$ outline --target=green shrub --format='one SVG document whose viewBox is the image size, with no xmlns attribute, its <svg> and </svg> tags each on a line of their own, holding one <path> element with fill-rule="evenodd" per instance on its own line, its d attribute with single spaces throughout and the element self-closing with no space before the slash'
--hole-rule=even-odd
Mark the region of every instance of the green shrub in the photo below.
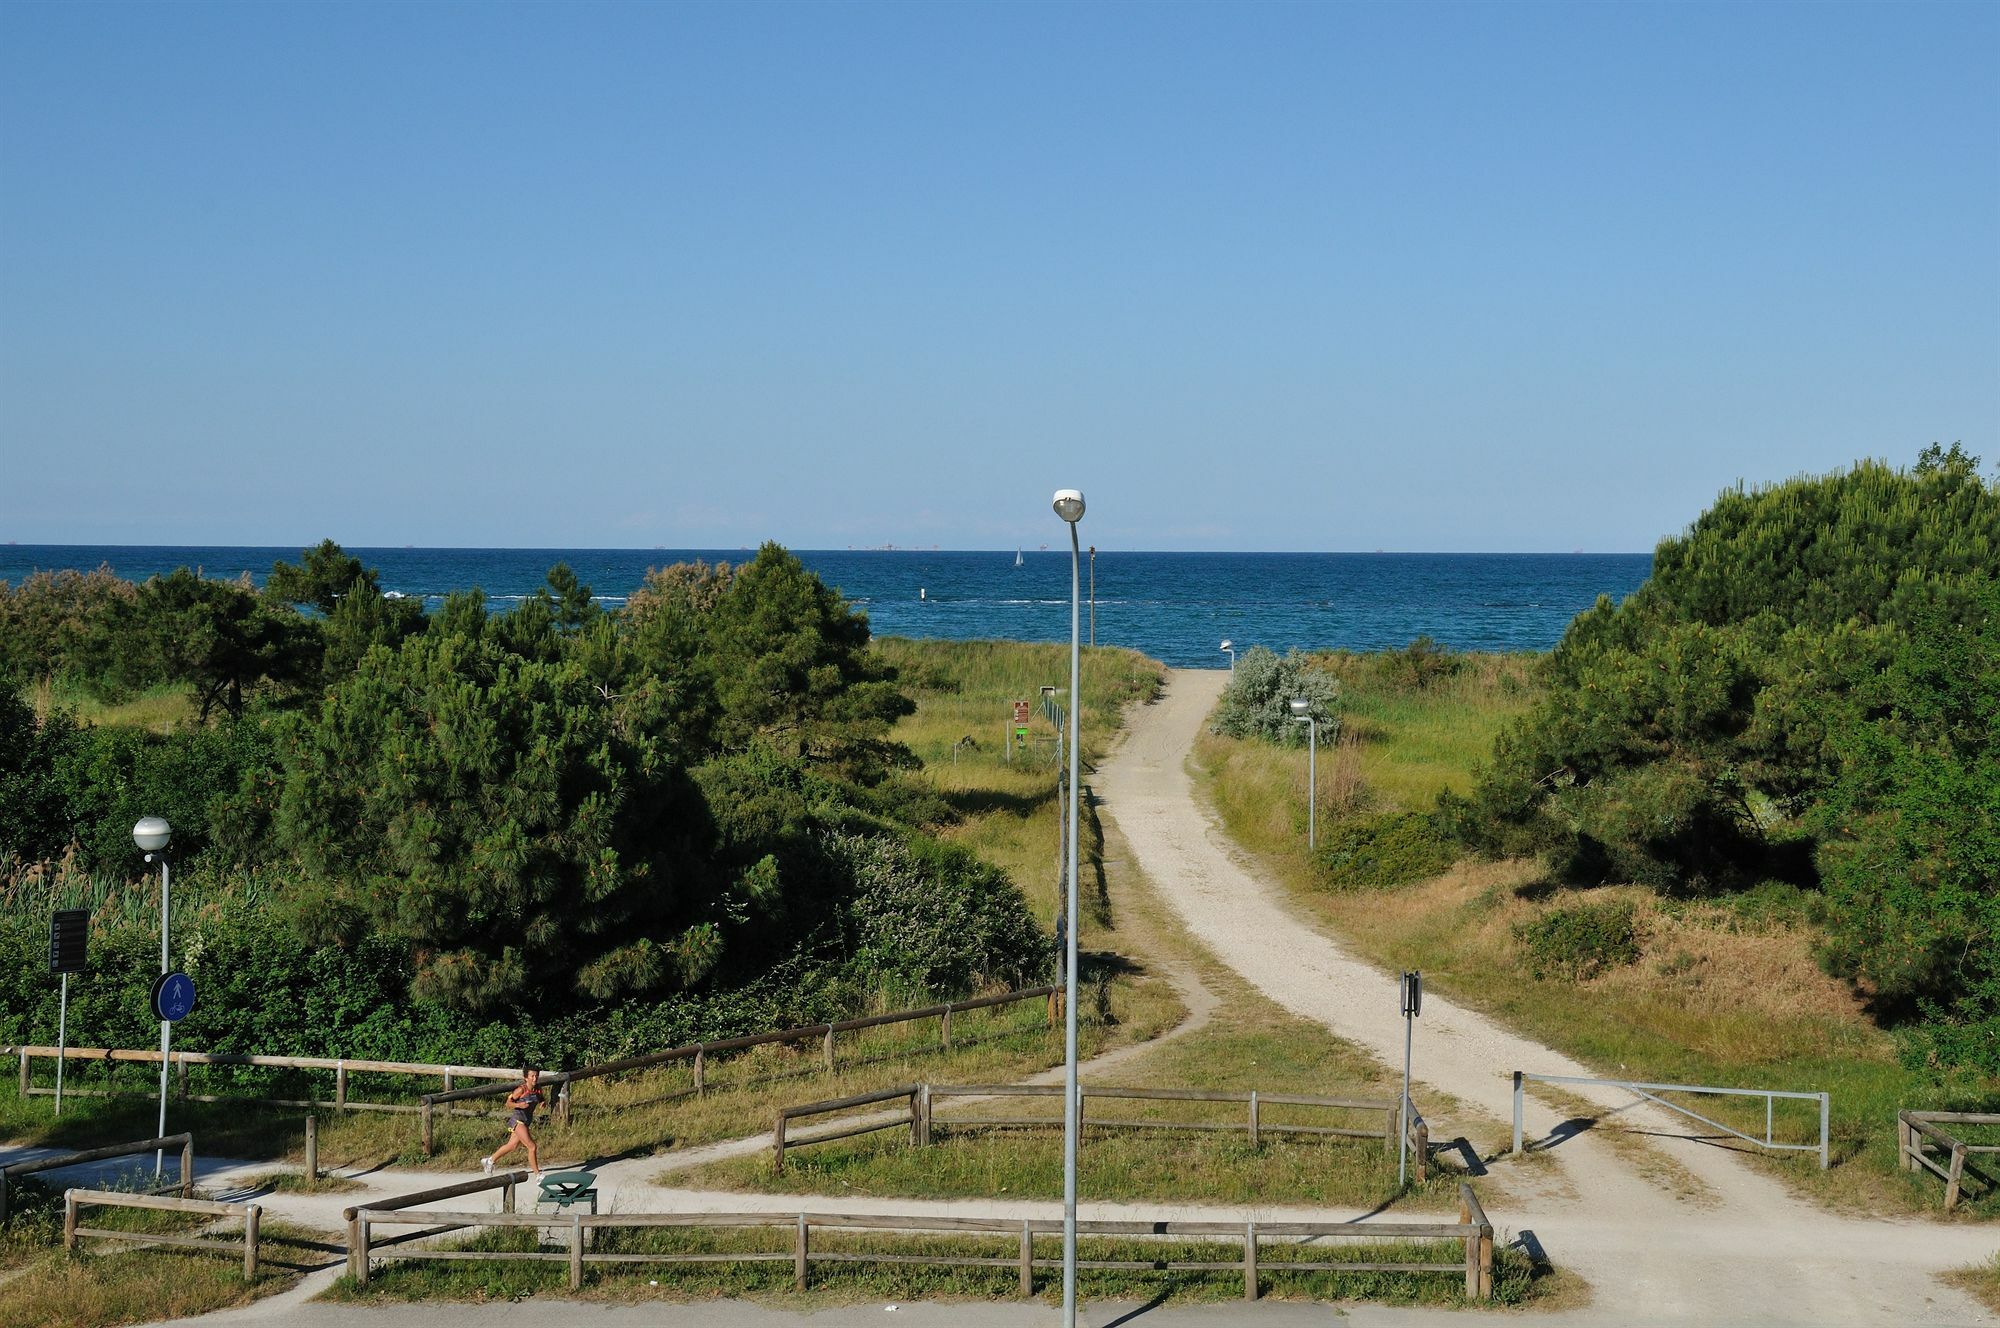
<svg viewBox="0 0 2000 1328">
<path fill-rule="evenodd" d="M 1327 832 L 1316 863 L 1319 881 L 1329 889 L 1388 888 L 1437 875 L 1451 867 L 1461 854 L 1461 848 L 1435 816 L 1426 813 L 1399 812 L 1351 819 L 1337 823 Z"/>
<path fill-rule="evenodd" d="M 1237 661 L 1229 684 L 1217 705 L 1212 731 L 1225 736 L 1255 738 L 1286 746 L 1304 746 L 1309 726 L 1297 721 L 1289 708 L 1290 699 L 1304 697 L 1309 703 L 1309 713 L 1318 723 L 1319 744 L 1331 746 L 1337 729 L 1329 722 L 1338 716 L 1339 680 L 1295 650 L 1282 657 L 1265 647 L 1258 646 L 1247 649 Z"/>
<path fill-rule="evenodd" d="M 1611 968 L 1629 965 L 1639 958 L 1641 931 L 1635 907 L 1630 900 L 1621 899 L 1556 907 L 1514 927 L 1514 937 L 1526 952 L 1531 973 L 1538 980 L 1550 978 L 1577 981 L 1588 980 Z"/>
</svg>

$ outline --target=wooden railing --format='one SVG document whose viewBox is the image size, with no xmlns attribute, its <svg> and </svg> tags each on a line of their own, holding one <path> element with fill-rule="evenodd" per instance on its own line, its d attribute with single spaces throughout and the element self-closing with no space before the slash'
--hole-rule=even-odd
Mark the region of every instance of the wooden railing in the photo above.
<svg viewBox="0 0 2000 1328">
<path fill-rule="evenodd" d="M 80 1189 L 70 1189 L 65 1195 L 64 1248 L 74 1250 L 78 1239 L 87 1237 L 242 1255 L 244 1281 L 254 1281 L 257 1275 L 261 1205 L 202 1200 L 185 1197 Z M 244 1222 L 242 1245 L 198 1236 L 95 1228 L 79 1225 L 80 1210 L 86 1206 L 116 1207 L 196 1213 L 214 1217 L 238 1217 Z"/>
<path fill-rule="evenodd" d="M 353 1210 L 349 1228 L 349 1267 L 357 1283 L 366 1286 L 373 1263 L 393 1259 L 426 1259 L 567 1262 L 570 1289 L 581 1289 L 586 1264 L 660 1264 L 792 1262 L 795 1289 L 806 1290 L 811 1263 L 866 1263 L 937 1267 L 1017 1267 L 1021 1296 L 1034 1295 L 1034 1270 L 1061 1267 L 1061 1257 L 1037 1252 L 1035 1240 L 1061 1236 L 1063 1220 L 794 1212 L 736 1213 L 571 1213 L 558 1219 L 540 1215 L 367 1207 Z M 1492 1298 L 1493 1229 L 1469 1184 L 1461 1184 L 1458 1222 L 1382 1223 L 1332 1219 L 1294 1222 L 1138 1220 L 1077 1222 L 1080 1238 L 1131 1237 L 1154 1241 L 1241 1241 L 1242 1256 L 1232 1261 L 1079 1257 L 1077 1267 L 1084 1270 L 1242 1272 L 1245 1300 L 1257 1300 L 1264 1276 L 1277 1272 L 1385 1272 L 1462 1277 L 1467 1299 Z M 589 1233 L 665 1227 L 725 1230 L 750 1228 L 787 1229 L 794 1235 L 791 1251 L 651 1252 L 593 1249 Z M 372 1228 L 393 1223 L 446 1230 L 470 1227 L 551 1229 L 561 1232 L 561 1248 L 512 1251 L 449 1249 L 401 1244 L 389 1249 L 373 1241 Z M 1271 1243 L 1384 1241 L 1462 1241 L 1463 1257 L 1455 1262 L 1298 1260 L 1289 1258 L 1260 1263 L 1260 1252 Z M 878 1232 L 1007 1240 L 1013 1254 L 904 1254 L 895 1250 L 818 1250 L 812 1244 L 814 1231 Z"/>
<path fill-rule="evenodd" d="M 2000 1152 L 2000 1145 L 1976 1145 L 1968 1143 L 1939 1126 L 1944 1123 L 1987 1126 L 2000 1125 L 2000 1114 L 1930 1111 L 1900 1111 L 1898 1115 L 1898 1155 L 1901 1169 L 1914 1172 L 1921 1165 L 1946 1181 L 1944 1209 L 1950 1212 L 1959 1203 L 1967 1174 L 1989 1187 L 1993 1180 L 1975 1168 L 1968 1170 L 1967 1155 Z M 1933 1143 L 1948 1159 L 1948 1164 L 1941 1166 L 1929 1156 Z"/>
<path fill-rule="evenodd" d="M 933 1019 L 939 1020 L 940 1050 L 949 1051 L 953 1045 L 953 1015 L 1035 1000 L 1048 1002 L 1050 1026 L 1054 1024 L 1059 988 L 1043 986 L 988 996 L 824 1024 L 797 1027 L 734 1038 L 697 1043 L 541 1076 L 541 1084 L 558 1090 L 554 1107 L 558 1120 L 567 1123 L 572 1107 L 572 1085 L 583 1081 L 681 1061 L 691 1061 L 693 1080 L 690 1095 L 706 1092 L 708 1059 L 766 1045 L 819 1042 L 824 1067 L 829 1073 L 836 1068 L 836 1039 L 840 1034 Z M 423 1150 L 428 1157 L 434 1150 L 434 1107 L 502 1095 L 510 1090 L 506 1084 L 425 1094 L 420 1100 Z"/>
<path fill-rule="evenodd" d="M 176 1150 L 179 1156 L 179 1180 L 174 1184 L 184 1198 L 192 1198 L 194 1173 L 194 1145 L 191 1133 L 174 1135 L 18 1162 L 0 1169 L 0 1225 L 8 1220 L 10 1212 L 10 1182 L 32 1174 L 121 1157 Z"/>
<path fill-rule="evenodd" d="M 1394 1154 L 1400 1121 L 1395 1102 L 1249 1090 L 1158 1089 L 1079 1085 L 1080 1123 L 1085 1127 L 1245 1132 L 1253 1149 L 1268 1134 L 1382 1139 L 1389 1153 Z M 775 1170 L 782 1172 L 786 1149 L 908 1126 L 913 1145 L 930 1143 L 937 1101 L 949 1097 L 1004 1098 L 1061 1098 L 1061 1085 L 979 1085 L 909 1084 L 867 1094 L 785 1108 L 775 1119 L 772 1143 Z M 1091 1101 L 1162 1101 L 1242 1104 L 1247 1110 L 1241 1121 L 1183 1121 L 1090 1116 Z M 1269 1121 L 1263 1110 L 1276 1105 L 1364 1113 L 1382 1118 L 1380 1126 L 1311 1125 Z M 908 1098 L 908 1112 L 840 1122 L 837 1128 L 802 1136 L 793 1133 L 795 1122 L 842 1113 Z M 953 1116 L 942 1122 L 954 1128 L 1048 1128 L 1062 1125 L 1060 1116 Z M 1410 1126 L 1417 1181 L 1427 1179 L 1428 1128 L 1413 1109 Z"/>
<path fill-rule="evenodd" d="M 415 1113 L 423 1109 L 417 1105 L 353 1100 L 349 1093 L 349 1074 L 368 1073 L 440 1078 L 448 1090 L 460 1079 L 519 1081 L 519 1069 L 358 1059 L 207 1053 L 174 1050 L 169 1056 L 169 1064 L 178 1067 L 178 1095 L 181 1100 L 207 1102 L 229 1101 L 269 1105 Z M 233 1095 L 189 1095 L 187 1074 L 192 1066 L 295 1069 L 333 1072 L 332 1100 L 249 1098 Z M 24 1100 L 33 1095 L 53 1095 L 54 1089 L 32 1084 L 32 1061 L 60 1057 L 68 1063 L 160 1064 L 161 1054 L 157 1049 L 69 1048 L 30 1045 L 14 1048 L 19 1058 L 19 1092 Z M 80 1089 L 73 1082 L 64 1086 L 65 1096 L 119 1096 L 111 1089 Z M 144 1088 L 128 1095 L 139 1095 L 153 1090 Z M 505 1084 L 493 1091 L 506 1092 Z"/>
<path fill-rule="evenodd" d="M 379 1255 L 384 1246 L 413 1242 L 478 1224 L 499 1225 L 516 1215 L 518 1185 L 530 1179 L 530 1172 L 518 1170 L 491 1174 L 476 1180 L 447 1185 L 342 1210 L 346 1225 L 349 1272 L 359 1284 L 365 1285 L 368 1278 L 368 1259 L 371 1248 Z M 409 1233 L 386 1242 L 373 1242 L 370 1223 L 400 1223 L 405 1211 L 419 1205 L 495 1190 L 501 1191 L 502 1211 L 498 1214 L 457 1214 L 439 1226 L 430 1215 L 419 1220 L 426 1229 Z"/>
</svg>

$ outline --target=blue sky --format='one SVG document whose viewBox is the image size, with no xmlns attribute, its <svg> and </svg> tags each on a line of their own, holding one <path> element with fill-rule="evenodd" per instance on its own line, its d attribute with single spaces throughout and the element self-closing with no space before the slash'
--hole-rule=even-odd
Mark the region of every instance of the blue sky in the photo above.
<svg viewBox="0 0 2000 1328">
<path fill-rule="evenodd" d="M 1639 551 L 1684 525 L 1721 489 L 1880 456 L 1904 462 L 1935 438 L 2000 461 L 2000 15 L 1995 5 L 199 5 L 0 5 L 0 541 L 60 542 L 681 547 L 1056 543 L 1051 489 L 1087 490 L 1086 538 L 1121 548 Z"/>
</svg>

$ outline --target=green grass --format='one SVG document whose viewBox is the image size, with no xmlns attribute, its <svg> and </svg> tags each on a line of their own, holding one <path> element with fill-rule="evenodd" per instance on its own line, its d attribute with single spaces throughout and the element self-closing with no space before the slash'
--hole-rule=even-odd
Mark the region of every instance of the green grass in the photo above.
<svg viewBox="0 0 2000 1328">
<path fill-rule="evenodd" d="M 1992 1109 L 2000 1084 L 1971 1074 L 1946 1074 L 1900 1064 L 1892 1038 L 1869 1018 L 1856 995 L 1815 965 L 1813 931 L 1797 918 L 1718 904 L 1662 901 L 1635 887 L 1583 891 L 1551 890 L 1536 863 L 1463 863 L 1442 878 L 1387 891 L 1329 892 L 1316 887 L 1304 843 L 1304 783 L 1298 754 L 1205 734 L 1194 757 L 1201 788 L 1234 838 L 1258 858 L 1302 906 L 1367 956 L 1392 969 L 1421 968 L 1433 988 L 1618 1078 L 1830 1092 L 1833 1169 L 1823 1174 L 1807 1156 L 1750 1155 L 1807 1193 L 1835 1207 L 1870 1212 L 1913 1212 L 1940 1207 L 1942 1184 L 1896 1168 L 1894 1114 L 1902 1108 Z M 1507 666 L 1466 671 L 1444 688 L 1386 699 L 1350 684 L 1345 696 L 1380 734 L 1359 745 L 1346 808 L 1419 807 L 1440 788 L 1466 788 L 1490 737 L 1439 738 L 1440 731 L 1487 736 L 1531 697 Z M 1629 897 L 1639 909 L 1644 934 L 1638 961 L 1582 983 L 1533 978 L 1513 928 L 1567 902 Z M 1762 1133 L 1763 1104 L 1708 1101 L 1708 1114 Z M 1816 1113 L 1792 1106 L 1791 1137 L 1817 1136 Z M 2000 1215 L 2000 1194 L 1981 1193 L 1969 1206 L 1975 1215 Z M 1322 817 L 1342 813 L 1326 803 L 1327 760 L 1322 756 Z"/>
<path fill-rule="evenodd" d="M 339 1258 L 317 1236 L 282 1223 L 264 1222 L 260 1229 L 260 1271 L 255 1283 L 244 1283 L 240 1254 L 137 1247 L 94 1239 L 81 1240 L 74 1254 L 61 1248 L 62 1198 L 57 1191 L 30 1182 L 15 1188 L 13 1219 L 0 1234 L 0 1320 L 11 1328 L 100 1328 L 196 1315 L 241 1304 L 289 1287 L 299 1269 Z M 83 1225 L 137 1233 L 192 1234 L 214 1220 L 202 1215 L 150 1210 L 93 1207 L 85 1210 Z M 215 1233 L 217 1239 L 240 1237 L 241 1223 L 224 1219 Z"/>
<path fill-rule="evenodd" d="M 758 1263 L 585 1265 L 582 1292 L 570 1293 L 562 1262 L 400 1261 L 373 1272 L 365 1289 L 343 1277 L 323 1298 L 351 1302 L 458 1300 L 515 1301 L 534 1295 L 616 1301 L 705 1299 L 749 1296 L 785 1307 L 809 1308 L 863 1300 L 1019 1299 L 1017 1267 L 949 1268 L 849 1263 L 815 1264 L 805 1294 L 795 1291 L 792 1265 L 789 1259 Z M 1267 1244 L 1260 1251 L 1260 1289 L 1269 1298 L 1465 1306 L 1459 1242 L 1380 1241 L 1334 1247 Z M 1241 1272 L 1219 1271 L 1079 1270 L 1079 1295 L 1094 1300 L 1142 1298 L 1189 1302 L 1236 1300 L 1244 1294 Z M 597 1249 L 622 1253 L 790 1253 L 790 1229 L 713 1230 L 658 1228 L 600 1231 Z M 1016 1259 L 1019 1234 L 924 1236 L 814 1230 L 812 1248 L 818 1253 L 883 1253 Z M 1241 1243 L 1085 1236 L 1078 1240 L 1081 1259 L 1211 1261 L 1241 1266 Z M 1283 1271 L 1283 1259 L 1433 1262 L 1453 1265 L 1451 1272 L 1425 1275 Z M 1519 1305 L 1537 1297 L 1537 1280 L 1526 1259 L 1511 1250 L 1495 1250 L 1495 1306 Z M 461 1246 L 498 1252 L 537 1250 L 532 1231 L 517 1228 L 483 1233 Z M 1060 1297 L 1058 1270 L 1036 1269 L 1036 1296 L 1046 1303 Z M 1037 1237 L 1037 1259 L 1059 1258 L 1059 1240 Z"/>
<path fill-rule="evenodd" d="M 123 701 L 107 702 L 68 682 L 44 682 L 23 690 L 23 695 L 42 718 L 57 710 L 70 712 L 81 723 L 96 726 L 140 727 L 156 733 L 170 732 L 191 722 L 197 712 L 189 687 L 178 683 L 162 684 Z"/>
</svg>

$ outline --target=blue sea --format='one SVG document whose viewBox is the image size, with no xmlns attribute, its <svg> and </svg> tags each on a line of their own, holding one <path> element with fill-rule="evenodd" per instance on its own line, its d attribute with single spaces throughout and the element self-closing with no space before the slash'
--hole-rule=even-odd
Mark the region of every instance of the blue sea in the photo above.
<svg viewBox="0 0 2000 1328">
<path fill-rule="evenodd" d="M 1602 595 L 1626 597 L 1649 575 L 1649 554 L 1161 553 L 1100 550 L 1084 567 L 1084 634 L 1090 638 L 1093 565 L 1096 642 L 1130 647 L 1179 667 L 1226 667 L 1219 642 L 1273 647 L 1377 649 L 1402 646 L 1421 634 L 1460 650 L 1547 650 L 1572 618 Z M 1071 559 L 1066 549 L 1006 552 L 801 551 L 800 559 L 869 616 L 875 634 L 958 639 L 1068 640 Z M 606 604 L 621 604 L 650 568 L 693 559 L 740 562 L 753 555 L 749 550 L 356 549 L 350 551 L 380 571 L 383 588 L 436 606 L 448 592 L 478 586 L 500 607 L 534 591 L 552 564 L 566 561 Z M 295 548 L 0 545 L 0 581 L 16 583 L 34 570 L 109 568 L 136 581 L 186 565 L 212 576 L 263 578 L 277 559 L 298 560 Z"/>
</svg>

